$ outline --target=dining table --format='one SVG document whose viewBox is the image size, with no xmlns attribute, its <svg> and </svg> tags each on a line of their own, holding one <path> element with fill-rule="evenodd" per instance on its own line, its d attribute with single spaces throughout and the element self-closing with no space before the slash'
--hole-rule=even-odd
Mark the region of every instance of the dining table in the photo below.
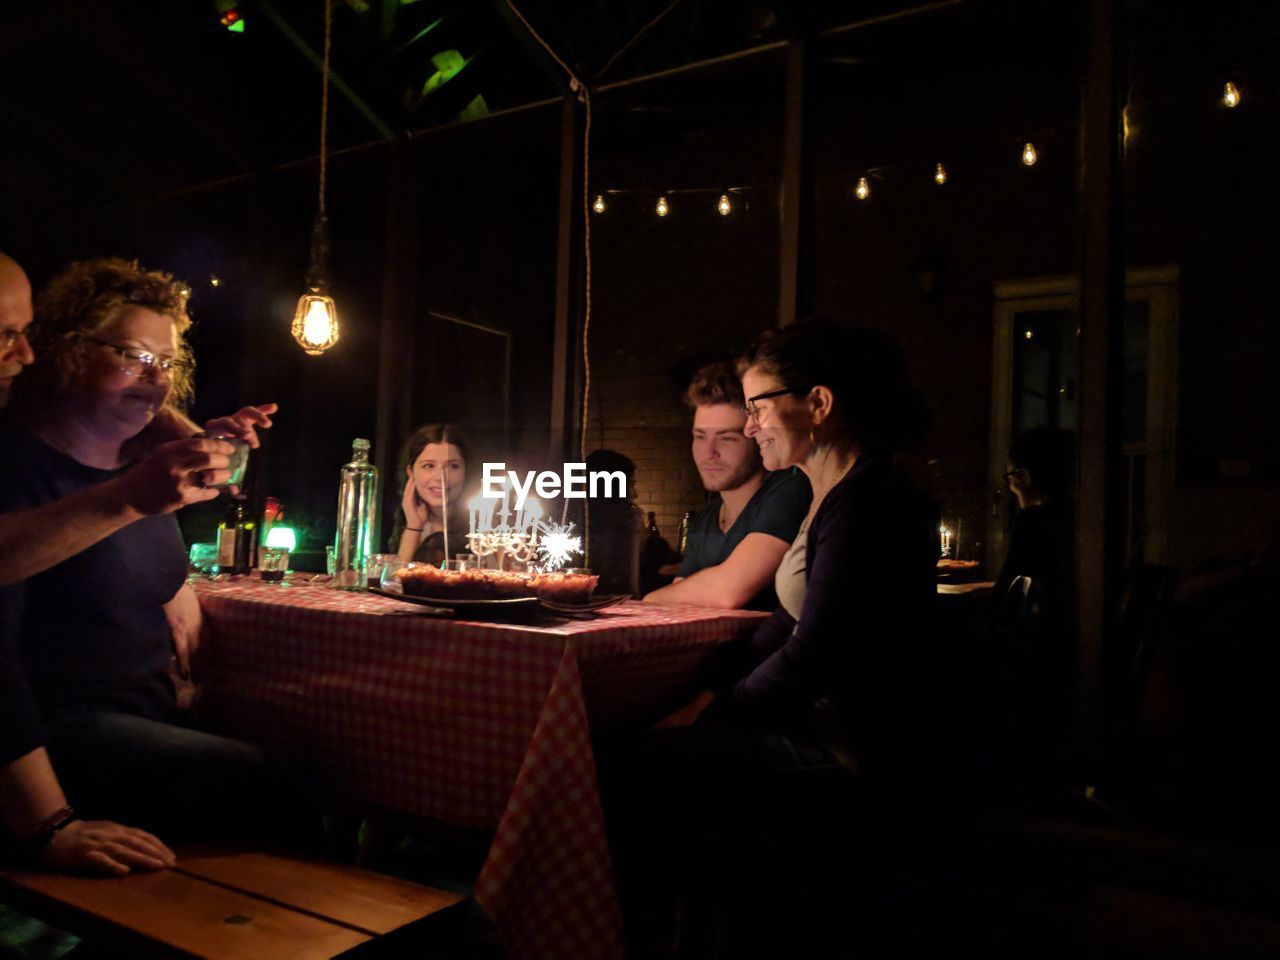
<svg viewBox="0 0 1280 960">
<path fill-rule="evenodd" d="M 550 618 L 527 622 L 457 618 L 448 612 L 365 592 L 349 592 L 295 580 L 282 585 L 242 577 L 194 582 L 203 615 L 200 708 L 206 723 L 218 731 L 288 751 L 364 805 L 492 832 L 492 841 L 475 886 L 475 898 L 497 924 L 511 960 L 545 960 L 556 957 L 620 960 L 624 954 L 621 918 L 597 780 L 595 736 L 620 725 L 650 722 L 691 692 L 720 649 L 751 632 L 765 614 L 686 605 L 660 606 L 631 600 L 576 618 Z"/>
</svg>

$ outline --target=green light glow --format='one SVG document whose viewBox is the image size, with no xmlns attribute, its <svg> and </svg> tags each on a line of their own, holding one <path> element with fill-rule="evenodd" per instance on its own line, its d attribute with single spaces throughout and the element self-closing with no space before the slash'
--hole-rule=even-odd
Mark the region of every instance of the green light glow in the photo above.
<svg viewBox="0 0 1280 960">
<path fill-rule="evenodd" d="M 458 115 L 458 120 L 463 121 L 476 119 L 488 115 L 489 111 L 487 103 L 482 95 L 477 95 Z"/>
<path fill-rule="evenodd" d="M 422 89 L 422 96 L 426 97 L 442 86 L 455 76 L 469 63 L 470 59 L 464 59 L 458 50 L 447 50 L 430 57 L 432 65 L 436 67 L 436 72 L 428 78 Z"/>
<path fill-rule="evenodd" d="M 245 33 L 245 20 L 241 18 L 230 25 L 227 28 L 229 32 L 238 33 Z"/>
<path fill-rule="evenodd" d="M 288 550 L 292 553 L 296 548 L 296 535 L 293 528 L 286 526 L 273 526 L 268 533 L 264 546 L 272 548 L 279 548 Z"/>
</svg>

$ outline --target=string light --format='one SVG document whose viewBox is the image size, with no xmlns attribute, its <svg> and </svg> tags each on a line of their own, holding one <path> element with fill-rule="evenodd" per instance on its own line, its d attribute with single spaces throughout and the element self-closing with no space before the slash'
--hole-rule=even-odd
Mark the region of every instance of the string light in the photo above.
<svg viewBox="0 0 1280 960">
<path fill-rule="evenodd" d="M 854 192 L 856 198 L 860 201 L 864 201 L 868 199 L 870 194 L 870 186 L 867 177 L 861 176 L 858 181 Z"/>
<path fill-rule="evenodd" d="M 1038 159 L 1037 150 L 1031 142 L 1026 142 L 1022 151 L 1022 163 L 1026 166 L 1030 167 L 1035 165 Z"/>
<path fill-rule="evenodd" d="M 1227 82 L 1224 87 L 1223 98 L 1224 105 L 1228 108 L 1234 108 L 1238 106 L 1241 100 L 1241 95 L 1239 89 L 1231 82 Z"/>
<path fill-rule="evenodd" d="M 222 280 L 216 275 L 211 275 L 209 281 L 211 286 L 215 288 L 220 287 Z"/>
<path fill-rule="evenodd" d="M 662 217 L 666 217 L 669 212 L 669 206 L 665 196 L 660 196 L 657 202 L 655 209 L 657 216 Z"/>
<path fill-rule="evenodd" d="M 602 195 L 597 195 L 592 205 L 594 212 L 598 214 L 604 214 L 607 208 L 604 196 Z"/>
<path fill-rule="evenodd" d="M 729 198 L 727 194 L 722 194 L 719 199 L 717 210 L 721 216 L 728 216 L 732 210 L 732 206 Z"/>
<path fill-rule="evenodd" d="M 1024 338 L 1027 340 L 1031 340 L 1033 337 L 1033 331 L 1029 328 L 1024 331 Z"/>
<path fill-rule="evenodd" d="M 937 162 L 935 167 L 934 180 L 936 184 L 940 186 L 945 184 L 948 179 L 948 175 L 944 166 L 941 162 Z"/>
</svg>

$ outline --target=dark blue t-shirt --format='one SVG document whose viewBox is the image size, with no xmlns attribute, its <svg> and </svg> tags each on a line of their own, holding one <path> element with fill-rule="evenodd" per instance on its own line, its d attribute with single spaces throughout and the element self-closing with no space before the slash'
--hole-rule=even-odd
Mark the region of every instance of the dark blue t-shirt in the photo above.
<svg viewBox="0 0 1280 960">
<path fill-rule="evenodd" d="M 727 531 L 720 530 L 719 517 L 722 499 L 718 494 L 713 496 L 690 522 L 686 547 L 679 576 L 686 577 L 700 570 L 723 563 L 749 533 L 765 533 L 790 544 L 794 539 L 811 503 L 812 494 L 808 480 L 798 468 L 767 473 L 760 487 Z M 778 604 L 772 580 L 746 605 L 749 609 L 772 610 Z"/>
<path fill-rule="evenodd" d="M 7 763 L 42 744 L 41 721 L 90 711 L 120 711 L 159 720 L 173 719 L 173 689 L 166 672 L 171 656 L 171 633 L 162 605 L 171 600 L 185 581 L 185 549 L 174 515 L 167 514 L 136 521 L 73 557 L 18 584 L 0 588 L 0 764 Z M 6 419 L 0 421 L 0 513 L 39 506 L 115 477 L 124 471 L 90 468 L 48 446 L 25 429 Z"/>
</svg>

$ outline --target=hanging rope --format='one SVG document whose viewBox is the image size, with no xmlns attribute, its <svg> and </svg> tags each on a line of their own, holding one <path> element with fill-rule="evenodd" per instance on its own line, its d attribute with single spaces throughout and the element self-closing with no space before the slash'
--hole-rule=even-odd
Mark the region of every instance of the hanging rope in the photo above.
<svg viewBox="0 0 1280 960">
<path fill-rule="evenodd" d="M 590 232 L 591 218 L 590 195 L 590 140 L 592 119 L 591 98 L 588 87 L 546 41 L 539 34 L 511 0 L 506 0 L 508 8 L 520 21 L 534 39 L 563 70 L 570 80 L 570 86 L 584 105 L 584 123 L 582 173 L 582 208 L 584 247 L 584 309 L 582 339 L 584 377 L 579 447 L 581 461 L 586 461 L 591 375 L 589 352 L 589 337 L 591 317 L 591 243 Z M 584 561 L 589 567 L 589 500 L 584 500 L 584 527 L 583 531 Z M 562 524 L 567 516 L 568 502 L 566 497 L 562 509 Z"/>
<path fill-rule="evenodd" d="M 325 0 L 324 38 L 323 45 L 322 80 L 322 95 L 319 156 L 319 186 L 318 209 L 321 217 L 325 216 L 325 205 L 327 166 L 327 120 L 329 93 L 330 58 L 331 48 L 332 0 Z"/>
</svg>

